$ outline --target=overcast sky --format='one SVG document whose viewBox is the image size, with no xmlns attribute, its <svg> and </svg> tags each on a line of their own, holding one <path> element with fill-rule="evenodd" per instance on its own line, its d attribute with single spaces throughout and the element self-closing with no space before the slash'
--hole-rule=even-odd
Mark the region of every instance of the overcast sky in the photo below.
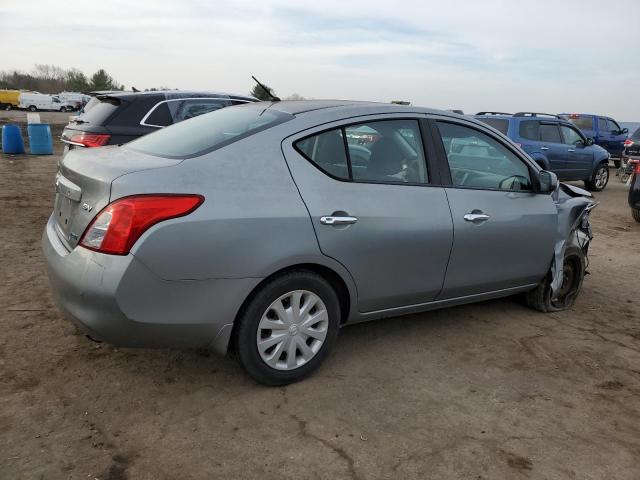
<svg viewBox="0 0 640 480">
<path fill-rule="evenodd" d="M 325 0 L 309 2 L 298 0 L 229 1 L 181 0 L 91 0 L 64 2 L 45 0 L 0 0 L 0 70 L 29 70 L 37 63 L 55 64 L 65 68 L 76 67 L 89 74 L 102 67 L 128 88 L 170 87 L 247 93 L 252 85 L 250 75 L 255 74 L 283 97 L 295 93 L 314 98 L 342 98 L 379 101 L 408 100 L 417 105 L 439 108 L 460 108 L 470 113 L 482 110 L 559 112 L 564 111 L 609 114 L 621 121 L 640 121 L 640 63 L 636 60 L 639 37 L 637 26 L 638 0 L 616 0 L 610 3 L 592 0 L 540 0 L 524 2 L 511 0 L 387 1 Z"/>
</svg>

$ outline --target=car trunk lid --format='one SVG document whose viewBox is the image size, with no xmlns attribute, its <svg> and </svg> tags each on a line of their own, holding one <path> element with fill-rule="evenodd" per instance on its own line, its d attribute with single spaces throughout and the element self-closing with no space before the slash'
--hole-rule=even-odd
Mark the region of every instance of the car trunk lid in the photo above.
<svg viewBox="0 0 640 480">
<path fill-rule="evenodd" d="M 62 161 L 55 182 L 56 191 L 53 215 L 58 235 L 67 248 L 71 250 L 76 246 L 89 223 L 110 201 L 111 184 L 117 178 L 133 172 L 154 168 L 170 167 L 179 164 L 181 160 L 169 159 L 147 155 L 124 148 L 114 146 L 91 149 L 78 149 L 70 151 Z"/>
</svg>

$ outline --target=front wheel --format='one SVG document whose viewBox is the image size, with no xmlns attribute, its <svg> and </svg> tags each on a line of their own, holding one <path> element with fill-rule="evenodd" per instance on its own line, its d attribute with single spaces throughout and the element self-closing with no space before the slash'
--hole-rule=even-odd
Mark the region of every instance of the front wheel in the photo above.
<svg viewBox="0 0 640 480">
<path fill-rule="evenodd" d="M 585 274 L 586 262 L 584 253 L 580 247 L 574 245 L 567 247 L 564 257 L 562 277 L 563 281 L 555 297 L 552 296 L 551 285 L 552 278 L 550 272 L 538 286 L 537 288 L 525 294 L 526 303 L 531 308 L 543 312 L 553 312 L 565 310 L 569 308 L 574 304 L 575 300 L 581 289 Z"/>
<path fill-rule="evenodd" d="M 632 208 L 632 217 L 633 217 L 635 221 L 640 223 L 640 209 L 638 208 Z"/>
<path fill-rule="evenodd" d="M 35 112 L 37 111 L 37 107 L 32 105 L 32 106 L 29 107 L 29 109 L 31 112 Z"/>
<path fill-rule="evenodd" d="M 235 345 L 240 363 L 250 376 L 260 383 L 273 386 L 288 384 L 303 379 L 318 368 L 335 343 L 339 329 L 340 307 L 336 293 L 329 283 L 320 276 L 308 271 L 301 270 L 287 273 L 274 278 L 258 290 L 243 309 L 237 321 L 235 336 Z"/>
<path fill-rule="evenodd" d="M 584 182 L 587 189 L 591 191 L 602 191 L 606 186 L 609 180 L 609 165 L 605 162 L 601 162 L 596 168 L 592 174 L 592 177 Z"/>
</svg>

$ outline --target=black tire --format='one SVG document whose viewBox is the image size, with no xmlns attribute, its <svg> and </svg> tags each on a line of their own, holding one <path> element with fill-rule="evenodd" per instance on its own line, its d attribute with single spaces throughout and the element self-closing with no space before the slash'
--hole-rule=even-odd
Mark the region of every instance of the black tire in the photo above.
<svg viewBox="0 0 640 480">
<path fill-rule="evenodd" d="M 5 105 L 4 109 L 7 111 L 11 111 L 12 109 L 12 105 L 10 104 L 6 104 L 8 105 Z"/>
<path fill-rule="evenodd" d="M 640 209 L 638 208 L 632 208 L 632 217 L 633 217 L 635 221 L 640 223 Z"/>
<path fill-rule="evenodd" d="M 550 312 L 555 312 L 569 309 L 574 303 L 581 290 L 585 274 L 586 263 L 584 254 L 581 248 L 573 245 L 568 247 L 565 252 L 563 270 L 563 282 L 557 299 L 552 300 L 551 289 L 551 273 L 549 273 L 537 288 L 525 294 L 526 305 L 531 308 L 545 313 Z"/>
<path fill-rule="evenodd" d="M 586 189 L 590 191 L 594 191 L 598 192 L 604 190 L 608 183 L 610 176 L 608 162 L 602 162 L 595 168 L 590 179 L 584 181 Z M 607 176 L 602 184 L 599 180 L 599 175 L 603 174 Z"/>
<path fill-rule="evenodd" d="M 317 369 L 333 347 L 337 338 L 340 322 L 340 306 L 337 294 L 328 282 L 320 276 L 312 272 L 304 270 L 296 270 L 275 277 L 253 294 L 244 306 L 237 319 L 234 334 L 235 350 L 241 365 L 250 376 L 259 383 L 271 386 L 277 386 L 284 385 L 298 381 L 308 376 Z M 268 365 L 262 358 L 258 349 L 257 341 L 258 329 L 262 316 L 272 303 L 280 297 L 295 290 L 306 290 L 318 296 L 325 305 L 328 315 L 328 322 L 327 333 L 323 344 L 314 356 L 306 363 L 292 370 L 279 370 Z"/>
<path fill-rule="evenodd" d="M 30 105 L 28 109 L 32 112 L 36 112 L 38 110 L 36 106 L 32 105 L 31 107 Z"/>
<path fill-rule="evenodd" d="M 615 167 L 616 168 L 620 168 L 622 164 L 622 160 L 620 159 L 616 159 L 612 160 Z"/>
</svg>

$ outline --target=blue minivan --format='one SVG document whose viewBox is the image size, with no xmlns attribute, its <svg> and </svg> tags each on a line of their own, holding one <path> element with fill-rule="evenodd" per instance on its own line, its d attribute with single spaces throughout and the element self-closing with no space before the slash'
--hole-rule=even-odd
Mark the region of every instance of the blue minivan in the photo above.
<svg viewBox="0 0 640 480">
<path fill-rule="evenodd" d="M 610 154 L 603 148 L 595 144 L 593 139 L 585 135 L 572 123 L 558 115 L 530 112 L 521 112 L 513 114 L 498 112 L 479 112 L 474 117 L 499 131 L 508 137 L 533 158 L 543 169 L 553 171 L 562 181 L 583 180 L 586 188 L 592 191 L 602 191 L 609 181 L 609 163 Z"/>
<path fill-rule="evenodd" d="M 588 114 L 579 114 L 575 113 L 569 114 L 564 113 L 559 116 L 571 122 L 583 132 L 586 137 L 593 138 L 595 143 L 606 149 L 610 153 L 612 157 L 616 157 L 614 163 L 618 168 L 620 165 L 620 160 L 624 147 L 624 142 L 628 136 L 628 128 L 622 128 L 614 119 L 604 116 Z"/>
</svg>

